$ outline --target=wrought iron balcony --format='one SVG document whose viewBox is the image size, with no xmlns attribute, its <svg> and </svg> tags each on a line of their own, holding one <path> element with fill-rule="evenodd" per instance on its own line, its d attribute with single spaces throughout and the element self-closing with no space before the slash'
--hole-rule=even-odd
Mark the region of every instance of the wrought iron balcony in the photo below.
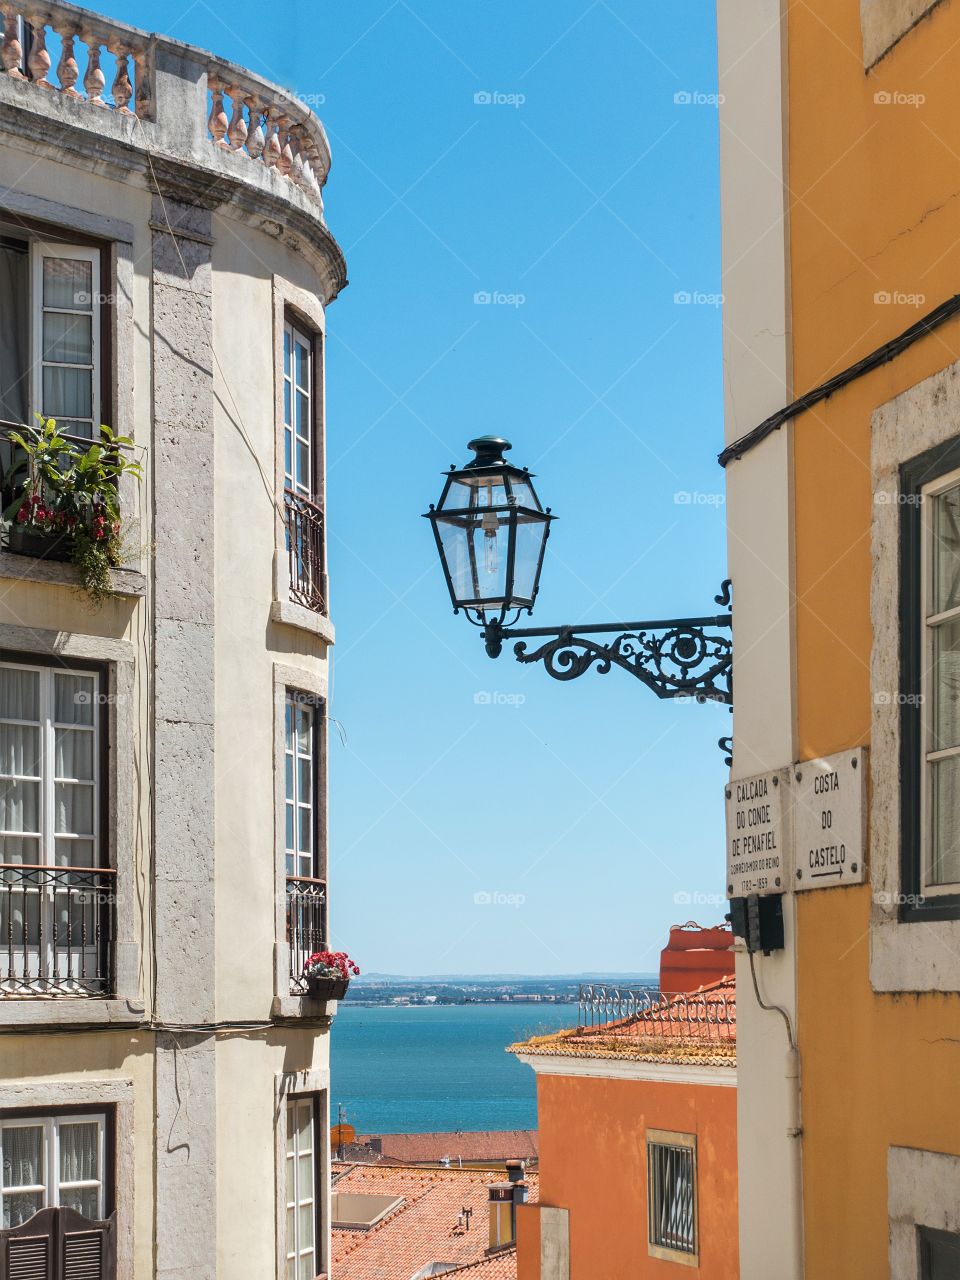
<svg viewBox="0 0 960 1280">
<path fill-rule="evenodd" d="M 108 996 L 114 991 L 114 947 L 116 908 L 116 873 L 113 869 L 46 866 L 0 863 L 0 997 L 56 996 Z"/>
<path fill-rule="evenodd" d="M 284 494 L 284 515 L 290 594 L 293 601 L 317 613 L 326 613 L 326 583 L 324 545 L 324 520 L 321 508 L 303 496 L 287 489 Z"/>
<path fill-rule="evenodd" d="M 301 995 L 306 993 L 307 985 L 302 975 L 304 966 L 309 956 L 325 947 L 326 941 L 326 883 L 318 879 L 302 877 L 288 877 L 286 882 L 287 918 L 287 937 L 290 959 L 290 989 L 292 994 Z"/>
</svg>

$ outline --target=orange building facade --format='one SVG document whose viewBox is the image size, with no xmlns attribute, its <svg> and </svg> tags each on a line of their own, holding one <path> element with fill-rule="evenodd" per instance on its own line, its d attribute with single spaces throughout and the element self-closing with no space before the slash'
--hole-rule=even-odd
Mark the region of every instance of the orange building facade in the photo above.
<svg viewBox="0 0 960 1280">
<path fill-rule="evenodd" d="M 736 1003 L 734 979 L 726 978 L 694 993 L 645 1002 L 638 994 L 635 1013 L 513 1046 L 520 1059 L 536 1071 L 540 1146 L 540 1203 L 518 1209 L 518 1280 L 663 1280 L 688 1273 L 709 1280 L 736 1280 L 739 1274 L 737 1208 Z M 582 1007 L 581 1024 L 610 1006 L 606 992 L 594 1010 Z"/>
</svg>

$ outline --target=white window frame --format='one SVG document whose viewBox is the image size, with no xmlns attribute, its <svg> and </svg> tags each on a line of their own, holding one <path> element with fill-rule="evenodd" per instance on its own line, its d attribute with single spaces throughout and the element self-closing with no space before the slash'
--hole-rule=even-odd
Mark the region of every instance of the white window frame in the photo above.
<svg viewBox="0 0 960 1280">
<path fill-rule="evenodd" d="M 315 336 L 289 319 L 284 321 L 283 382 L 281 406 L 284 436 L 283 445 L 284 488 L 304 498 L 312 503 L 316 501 L 316 483 L 314 382 Z M 307 396 L 307 435 L 299 434 L 296 427 L 296 400 L 299 393 Z M 296 381 L 296 365 L 295 352 L 298 344 L 307 351 L 307 385 L 303 386 Z M 308 475 L 306 483 L 298 478 L 298 443 L 306 443 Z M 286 464 L 288 442 L 290 450 L 290 466 Z M 288 394 L 291 408 L 288 415 L 286 408 Z"/>
<path fill-rule="evenodd" d="M 38 1128 L 42 1130 L 42 1160 L 45 1176 L 45 1185 L 6 1187 L 3 1183 L 3 1170 L 0 1162 L 0 1224 L 3 1219 L 3 1202 L 7 1194 L 41 1193 L 43 1198 L 42 1208 L 59 1207 L 61 1190 L 97 1188 L 97 1214 L 95 1220 L 103 1220 L 105 1215 L 106 1157 L 106 1112 L 81 1112 L 45 1115 L 0 1117 L 0 1142 L 4 1130 L 15 1128 Z M 63 1125 L 96 1122 L 98 1130 L 97 1139 L 98 1178 L 60 1182 L 60 1130 Z"/>
<path fill-rule="evenodd" d="M 46 364 L 61 368 L 59 362 L 43 361 L 43 317 L 45 312 L 74 315 L 87 313 L 45 308 L 43 304 L 43 258 L 61 258 L 89 262 L 91 266 L 91 322 L 92 332 L 90 377 L 92 381 L 91 393 L 91 439 L 99 439 L 101 418 L 101 345 L 100 340 L 102 299 L 100 273 L 101 257 L 99 248 L 50 242 L 35 238 L 30 240 L 31 271 L 31 389 L 33 410 L 46 414 L 43 405 L 43 371 Z M 62 367 L 88 368 L 82 365 L 70 365 Z"/>
<path fill-rule="evenodd" d="M 76 835 L 77 839 L 92 840 L 94 866 L 101 865 L 101 845 L 100 814 L 102 797 L 101 758 L 101 714 L 102 680 L 100 671 L 79 666 L 59 667 L 54 665 L 4 660 L 0 667 L 39 673 L 39 722 L 13 720 L 0 716 L 3 723 L 20 724 L 39 727 L 41 736 L 40 831 L 31 833 L 0 833 L 4 835 L 23 835 L 38 838 L 39 866 L 56 866 L 56 839 L 69 840 L 74 838 L 74 833 L 55 833 L 56 781 L 72 781 L 81 785 L 89 785 L 93 792 L 91 835 Z M 55 775 L 55 732 L 57 728 L 80 729 L 91 732 L 93 737 L 93 781 L 57 779 Z M 63 724 L 54 720 L 55 700 L 54 690 L 57 675 L 78 676 L 92 679 L 95 687 L 92 709 L 92 727 Z M 3 774 L 5 778 L 20 776 Z M 37 781 L 35 777 L 24 780 Z"/>
<path fill-rule="evenodd" d="M 296 689 L 286 688 L 284 703 L 284 830 L 286 834 L 288 811 L 293 810 L 293 849 L 285 837 L 286 857 L 286 875 L 299 879 L 315 877 L 317 868 L 318 825 L 317 821 L 318 781 L 317 761 L 318 739 L 318 711 L 315 698 Z M 309 711 L 310 727 L 310 754 L 301 753 L 296 728 L 296 715 L 302 709 Z M 301 813 L 308 811 L 311 836 L 311 846 L 309 854 L 300 849 Z M 304 760 L 309 762 L 310 798 L 308 802 L 303 801 L 300 790 L 300 763 Z M 292 751 L 287 740 L 287 717 L 292 712 L 294 719 L 292 741 Z M 287 770 L 292 764 L 293 796 L 286 787 Z M 304 871 L 304 861 L 308 864 Z"/>
<path fill-rule="evenodd" d="M 293 1280 L 299 1280 L 300 1258 L 312 1253 L 311 1280 L 317 1275 L 319 1267 L 319 1227 L 317 1215 L 317 1197 L 320 1173 L 317 1144 L 319 1131 L 316 1099 L 315 1095 L 291 1095 L 286 1100 L 286 1131 L 287 1137 L 285 1162 L 293 1161 L 293 1200 L 289 1199 L 285 1189 L 284 1194 L 285 1211 L 284 1222 L 288 1224 L 292 1210 L 294 1240 L 289 1240 L 289 1231 L 285 1226 L 285 1280 L 291 1280 L 290 1268 L 293 1263 Z M 309 1154 L 312 1162 L 312 1195 L 304 1197 L 300 1193 L 299 1180 L 300 1156 Z M 301 1150 L 298 1114 L 305 1109 L 310 1111 L 311 1145 L 308 1153 Z M 312 1240 L 304 1245 L 300 1235 L 300 1209 L 309 1205 L 312 1209 Z M 285 1163 L 283 1187 L 287 1186 Z M 291 1134 L 293 1139 L 291 1151 Z"/>
<path fill-rule="evenodd" d="M 918 620 L 921 631 L 921 750 L 920 827 L 922 839 L 921 892 L 927 897 L 956 894 L 960 888 L 960 881 L 936 883 L 932 880 L 935 812 L 933 802 L 933 763 L 960 755 L 960 745 L 937 749 L 933 741 L 936 698 L 935 681 L 935 631 L 941 626 L 960 619 L 960 605 L 939 613 L 932 613 L 933 569 L 933 545 L 938 497 L 960 485 L 960 469 L 956 469 L 921 488 L 921 603 L 922 617 Z"/>
<path fill-rule="evenodd" d="M 646 1133 L 646 1175 L 647 1179 L 648 1253 L 652 1257 L 695 1267 L 699 1267 L 699 1251 L 700 1247 L 699 1228 L 697 1138 L 694 1134 L 648 1129 Z M 652 1210 L 654 1202 L 654 1190 L 650 1180 L 651 1167 L 650 1154 L 652 1147 L 668 1147 L 689 1149 L 691 1153 L 690 1159 L 692 1174 L 692 1206 L 693 1228 L 692 1251 L 675 1249 L 663 1244 L 655 1243 Z"/>
</svg>

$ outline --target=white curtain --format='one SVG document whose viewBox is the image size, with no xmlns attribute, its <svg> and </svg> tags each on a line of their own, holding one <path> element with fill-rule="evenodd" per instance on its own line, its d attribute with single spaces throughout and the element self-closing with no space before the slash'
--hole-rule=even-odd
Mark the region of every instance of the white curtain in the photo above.
<svg viewBox="0 0 960 1280">
<path fill-rule="evenodd" d="M 60 1182 L 86 1181 L 99 1179 L 99 1158 L 98 1125 L 92 1121 L 83 1123 L 61 1123 L 59 1131 L 60 1165 Z"/>
</svg>

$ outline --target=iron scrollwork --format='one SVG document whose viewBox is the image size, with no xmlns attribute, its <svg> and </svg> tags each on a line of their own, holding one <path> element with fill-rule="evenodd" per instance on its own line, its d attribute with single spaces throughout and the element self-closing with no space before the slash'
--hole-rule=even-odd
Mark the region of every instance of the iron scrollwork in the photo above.
<svg viewBox="0 0 960 1280">
<path fill-rule="evenodd" d="M 563 681 L 575 679 L 594 668 L 598 674 L 608 674 L 615 665 L 637 678 L 662 699 L 692 698 L 701 703 L 710 701 L 732 705 L 732 613 L 717 616 L 649 622 L 607 624 L 545 629 L 506 628 L 490 623 L 485 633 L 489 651 L 498 653 L 504 639 L 517 639 L 513 652 L 520 663 L 542 662 L 550 677 Z M 720 606 L 730 606 L 730 583 L 727 579 L 715 599 Z M 537 648 L 529 649 L 527 639 L 547 637 Z M 598 637 L 616 633 L 610 642 Z"/>
</svg>

